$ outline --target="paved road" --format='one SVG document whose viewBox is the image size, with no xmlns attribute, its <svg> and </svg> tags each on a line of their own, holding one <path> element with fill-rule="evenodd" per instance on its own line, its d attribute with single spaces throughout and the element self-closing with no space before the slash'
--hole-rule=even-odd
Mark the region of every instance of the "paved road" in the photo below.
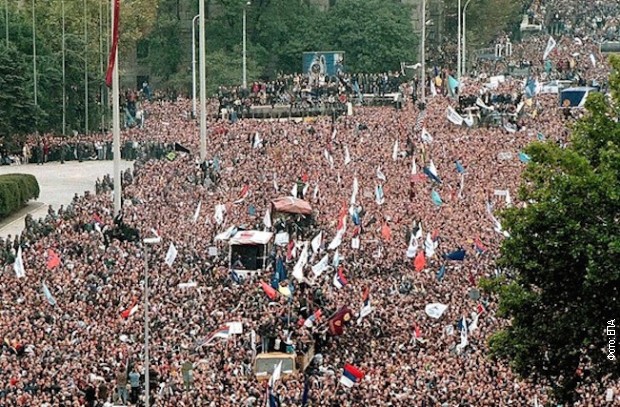
<svg viewBox="0 0 620 407">
<path fill-rule="evenodd" d="M 94 192 L 96 179 L 113 172 L 113 161 L 107 161 L 77 162 L 71 161 L 64 164 L 56 163 L 48 163 L 44 165 L 31 164 L 19 166 L 0 166 L 0 174 L 21 173 L 32 174 L 37 178 L 40 188 L 40 195 L 38 200 L 29 202 L 22 210 L 6 219 L 0 221 L 0 236 L 5 237 L 9 235 L 14 236 L 22 231 L 24 227 L 24 218 L 29 212 L 35 218 L 46 216 L 49 204 L 56 210 L 61 204 L 65 205 L 71 202 L 73 196 L 77 193 L 81 195 L 86 191 Z M 134 163 L 126 161 L 121 161 L 121 170 L 132 167 Z"/>
</svg>

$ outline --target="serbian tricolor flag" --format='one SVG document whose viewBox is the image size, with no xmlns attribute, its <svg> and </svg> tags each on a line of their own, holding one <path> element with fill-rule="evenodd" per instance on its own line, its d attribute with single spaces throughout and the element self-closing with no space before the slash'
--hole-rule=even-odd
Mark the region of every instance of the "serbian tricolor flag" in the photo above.
<svg viewBox="0 0 620 407">
<path fill-rule="evenodd" d="M 304 323 L 304 327 L 309 328 L 311 328 L 316 322 L 316 324 L 320 323 L 320 318 L 321 320 L 322 313 L 321 309 L 319 309 L 316 311 L 310 316 L 308 318 Z"/>
<path fill-rule="evenodd" d="M 60 258 L 58 254 L 52 249 L 48 249 L 47 263 L 47 267 L 50 271 L 51 270 L 59 266 L 60 264 Z"/>
<path fill-rule="evenodd" d="M 113 10 L 114 18 L 113 16 L 112 38 L 112 42 L 110 50 L 108 65 L 105 81 L 107 86 L 111 88 L 112 82 L 112 77 L 114 69 L 117 63 L 116 59 L 118 46 L 119 34 L 120 7 L 120 0 L 113 0 Z"/>
<path fill-rule="evenodd" d="M 487 249 L 483 244 L 480 238 L 478 237 L 476 237 L 474 243 L 475 249 L 479 254 L 483 254 Z"/>
<path fill-rule="evenodd" d="M 230 335 L 230 329 L 229 325 L 224 325 L 212 333 L 209 338 L 207 342 L 209 342 L 214 339 L 218 338 L 227 339 Z"/>
<path fill-rule="evenodd" d="M 361 370 L 354 366 L 350 364 L 345 364 L 343 373 L 341 378 L 340 383 L 347 387 L 351 388 L 355 383 L 358 383 L 364 378 L 365 374 Z"/>
<path fill-rule="evenodd" d="M 275 300 L 277 298 L 278 294 L 276 290 L 271 286 L 262 280 L 260 284 L 265 293 L 271 300 Z"/>
<path fill-rule="evenodd" d="M 345 275 L 344 274 L 344 267 L 340 266 L 334 276 L 333 280 L 333 284 L 336 288 L 340 289 L 347 285 L 348 281 Z"/>
<path fill-rule="evenodd" d="M 138 300 L 137 297 L 134 297 L 131 304 L 128 308 L 121 312 L 121 317 L 125 319 L 127 319 L 136 312 L 138 308 L 138 303 L 137 305 Z"/>
<path fill-rule="evenodd" d="M 239 199 L 233 202 L 236 204 L 242 203 L 245 200 L 249 193 L 249 185 L 247 184 L 245 184 L 242 189 L 241 192 Z"/>
<path fill-rule="evenodd" d="M 424 256 L 424 251 L 419 251 L 416 256 L 414 260 L 414 264 L 415 270 L 419 272 L 423 270 L 426 265 L 425 254 Z"/>
</svg>

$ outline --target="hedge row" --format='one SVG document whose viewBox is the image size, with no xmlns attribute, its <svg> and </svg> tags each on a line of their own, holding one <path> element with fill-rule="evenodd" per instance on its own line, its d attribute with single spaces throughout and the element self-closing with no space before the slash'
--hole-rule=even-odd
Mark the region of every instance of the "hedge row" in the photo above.
<svg viewBox="0 0 620 407">
<path fill-rule="evenodd" d="M 23 207 L 29 200 L 38 198 L 40 192 L 39 185 L 35 177 L 29 174 L 8 174 L 6 175 L 0 175 L 0 218 L 3 218 Z"/>
</svg>

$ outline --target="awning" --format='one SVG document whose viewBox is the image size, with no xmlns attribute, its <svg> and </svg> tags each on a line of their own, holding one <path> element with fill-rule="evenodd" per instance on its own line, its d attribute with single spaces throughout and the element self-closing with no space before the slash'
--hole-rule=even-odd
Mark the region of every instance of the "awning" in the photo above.
<svg viewBox="0 0 620 407">
<path fill-rule="evenodd" d="M 232 245 L 247 245 L 266 244 L 272 239 L 273 233 L 269 232 L 257 231 L 239 231 L 230 239 L 229 244 Z"/>
<path fill-rule="evenodd" d="M 280 197 L 273 200 L 272 204 L 275 210 L 279 212 L 294 213 L 308 215 L 312 214 L 312 208 L 308 202 L 291 196 L 285 197 Z"/>
</svg>

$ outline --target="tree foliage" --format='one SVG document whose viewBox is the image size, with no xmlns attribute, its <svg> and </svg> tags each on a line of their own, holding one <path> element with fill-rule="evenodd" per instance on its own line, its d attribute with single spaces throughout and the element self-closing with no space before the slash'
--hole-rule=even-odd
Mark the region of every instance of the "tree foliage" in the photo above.
<svg viewBox="0 0 620 407">
<path fill-rule="evenodd" d="M 603 94 L 592 94 L 586 103 L 587 115 L 575 125 L 570 147 L 563 149 L 553 143 L 535 143 L 527 149 L 533 160 L 526 170 L 520 198 L 528 206 L 509 210 L 503 215 L 511 235 L 503 244 L 500 264 L 515 278 L 500 287 L 500 312 L 511 321 L 509 327 L 492 337 L 491 346 L 495 355 L 509 359 L 514 369 L 523 376 L 543 381 L 551 386 L 558 401 L 573 402 L 576 388 L 583 383 L 596 383 L 609 374 L 617 378 L 620 371 L 617 362 L 608 360 L 607 322 L 619 316 L 618 290 L 620 286 L 620 271 L 617 266 L 620 253 L 620 150 L 619 97 L 620 81 L 617 75 L 612 79 L 613 103 L 609 103 Z M 620 69 L 620 58 L 612 61 L 616 71 Z"/>
</svg>

